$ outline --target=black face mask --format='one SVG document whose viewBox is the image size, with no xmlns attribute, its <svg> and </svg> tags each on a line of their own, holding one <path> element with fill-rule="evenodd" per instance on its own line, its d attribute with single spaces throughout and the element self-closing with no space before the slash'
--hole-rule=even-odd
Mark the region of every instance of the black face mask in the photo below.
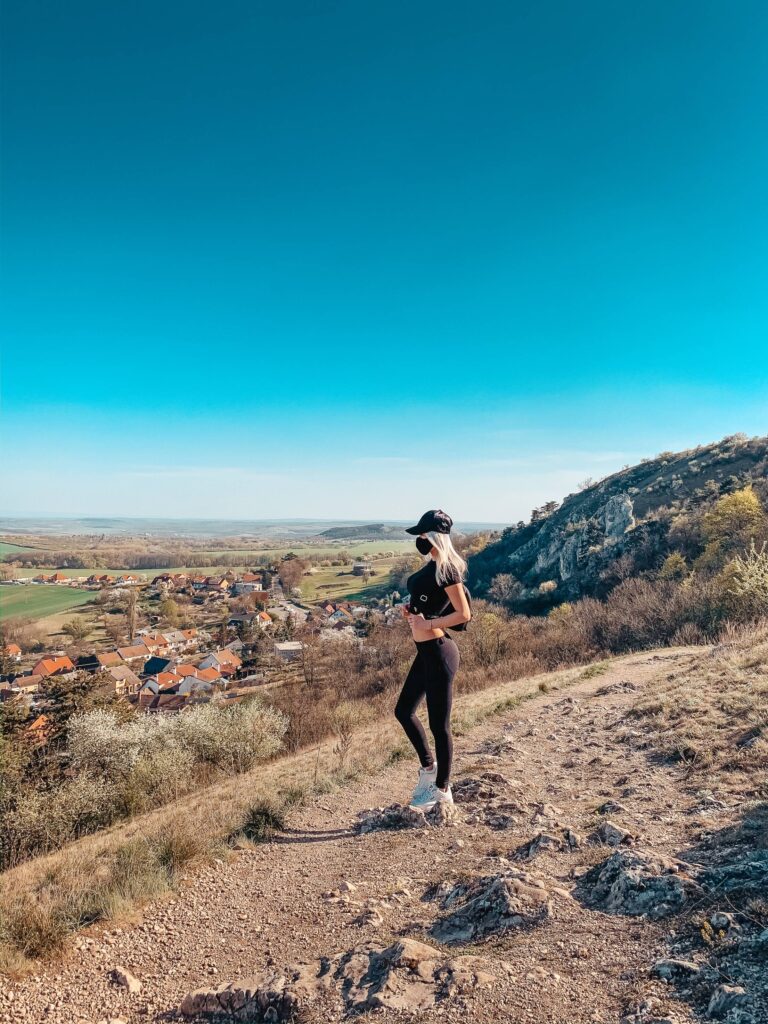
<svg viewBox="0 0 768 1024">
<path fill-rule="evenodd" d="M 417 537 L 415 543 L 417 550 L 423 555 L 429 555 L 432 549 L 432 542 L 427 538 Z"/>
</svg>

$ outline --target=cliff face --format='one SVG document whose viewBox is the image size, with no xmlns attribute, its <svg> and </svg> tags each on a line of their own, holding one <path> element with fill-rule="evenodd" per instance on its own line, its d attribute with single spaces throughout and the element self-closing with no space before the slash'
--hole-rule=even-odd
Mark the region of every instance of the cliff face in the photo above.
<svg viewBox="0 0 768 1024">
<path fill-rule="evenodd" d="M 516 610 L 532 612 L 586 595 L 603 596 L 623 576 L 656 571 L 672 548 L 669 539 L 670 527 L 685 517 L 698 515 L 722 495 L 751 483 L 759 493 L 765 493 L 768 468 L 768 437 L 748 439 L 738 434 L 713 444 L 678 453 L 667 452 L 619 472 L 566 497 L 560 506 L 554 502 L 534 512 L 529 523 L 506 528 L 499 538 L 469 560 L 470 588 L 479 596 L 487 595 L 495 576 L 510 574 L 520 585 L 512 583 L 517 595 L 506 602 Z"/>
</svg>

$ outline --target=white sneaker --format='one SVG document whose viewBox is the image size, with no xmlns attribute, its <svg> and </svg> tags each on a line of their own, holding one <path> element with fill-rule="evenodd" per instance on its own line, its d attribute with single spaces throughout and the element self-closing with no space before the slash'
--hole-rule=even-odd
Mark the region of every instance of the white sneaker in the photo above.
<svg viewBox="0 0 768 1024">
<path fill-rule="evenodd" d="M 420 806 L 430 793 L 430 786 L 434 787 L 438 765 L 434 764 L 431 769 L 420 768 L 419 771 L 418 781 L 410 802 L 410 806 Z"/>
<path fill-rule="evenodd" d="M 415 805 L 420 809 L 425 812 L 430 810 L 439 803 L 444 803 L 453 804 L 454 802 L 450 785 L 444 790 L 439 789 L 434 783 L 431 783 L 427 792 L 425 799 Z"/>
</svg>

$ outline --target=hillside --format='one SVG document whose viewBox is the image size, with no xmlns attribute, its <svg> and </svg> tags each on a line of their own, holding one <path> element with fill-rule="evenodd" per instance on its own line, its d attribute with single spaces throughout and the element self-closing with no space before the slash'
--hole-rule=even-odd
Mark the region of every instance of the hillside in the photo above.
<svg viewBox="0 0 768 1024">
<path fill-rule="evenodd" d="M 706 540 L 700 528 L 702 519 L 718 499 L 750 484 L 764 503 L 768 492 L 768 437 L 748 438 L 736 434 L 719 442 L 678 453 L 666 452 L 584 487 L 581 491 L 534 511 L 530 521 L 506 528 L 498 539 L 470 558 L 470 585 L 476 594 L 488 594 L 495 577 L 506 576 L 497 586 L 496 597 L 516 611 L 535 612 L 584 596 L 604 596 L 622 579 L 658 574 L 668 554 L 679 550 L 692 566 L 705 550 Z"/>
<path fill-rule="evenodd" d="M 331 527 L 318 534 L 321 538 L 332 539 L 384 540 L 389 539 L 403 540 L 407 538 L 404 528 L 379 523 L 374 524 Z"/>
<path fill-rule="evenodd" d="M 765 962 L 768 924 L 765 812 L 765 677 L 768 642 L 757 632 L 727 646 L 646 652 L 460 697 L 456 707 L 456 809 L 444 816 L 412 814 L 391 806 L 413 783 L 412 759 L 399 760 L 291 809 L 266 842 L 235 841 L 210 867 L 181 869 L 174 894 L 146 906 L 141 917 L 93 926 L 56 968 L 0 985 L 0 1016 L 13 1024 L 124 1021 L 130 1024 L 187 1019 L 328 1022 L 345 1020 L 350 1011 L 377 1009 L 376 1019 L 490 1023 L 513 1018 L 536 1024 L 682 1024 L 703 1019 L 759 1024 L 768 1019 Z M 739 707 L 738 721 L 724 710 Z"/>
</svg>

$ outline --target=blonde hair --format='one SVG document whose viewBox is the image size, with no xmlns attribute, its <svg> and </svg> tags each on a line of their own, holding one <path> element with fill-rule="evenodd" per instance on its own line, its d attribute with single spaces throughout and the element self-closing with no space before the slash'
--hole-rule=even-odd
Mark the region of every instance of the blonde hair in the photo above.
<svg viewBox="0 0 768 1024">
<path fill-rule="evenodd" d="M 430 541 L 433 547 L 437 551 L 437 555 L 432 555 L 436 563 L 436 581 L 441 585 L 450 579 L 449 569 L 453 568 L 463 581 L 467 571 L 467 563 L 455 549 L 449 535 L 429 530 L 425 535 Z"/>
</svg>

